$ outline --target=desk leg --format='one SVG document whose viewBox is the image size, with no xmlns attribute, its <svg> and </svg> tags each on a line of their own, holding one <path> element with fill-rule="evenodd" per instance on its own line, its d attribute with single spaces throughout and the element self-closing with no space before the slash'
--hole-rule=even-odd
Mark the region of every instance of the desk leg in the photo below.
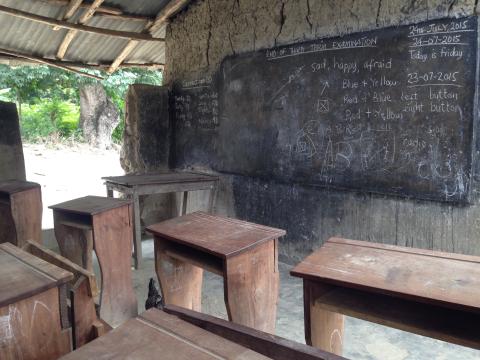
<svg viewBox="0 0 480 360">
<path fill-rule="evenodd" d="M 229 318 L 233 322 L 252 327 L 258 330 L 274 333 L 275 329 L 276 313 L 278 296 L 279 276 L 276 254 L 276 250 L 277 240 L 272 240 L 253 249 L 227 260 L 226 259 L 224 288 L 225 301 Z"/>
<path fill-rule="evenodd" d="M 113 327 L 120 325 L 123 322 L 137 315 L 137 302 L 133 287 L 131 273 L 131 252 L 132 244 L 131 205 L 127 205 L 122 207 L 110 210 L 93 216 L 94 247 L 100 267 L 102 282 L 100 301 L 100 317 Z"/>
<path fill-rule="evenodd" d="M 210 214 L 214 214 L 215 212 L 215 205 L 218 189 L 218 182 L 217 180 L 210 191 L 209 200 L 208 210 Z"/>
<path fill-rule="evenodd" d="M 140 207 L 139 196 L 135 191 L 132 196 L 134 208 L 133 210 L 134 224 L 134 255 L 135 269 L 141 268 L 143 260 L 142 255 L 142 244 L 141 242 L 142 238 L 140 215 L 141 217 Z"/>
<path fill-rule="evenodd" d="M 56 239 L 60 250 L 60 254 L 74 263 L 91 272 L 93 272 L 92 260 L 93 242 L 92 230 L 85 230 L 60 224 L 64 218 L 61 213 L 54 211 L 54 230 Z"/>
<path fill-rule="evenodd" d="M 203 269 L 191 264 L 172 258 L 166 254 L 166 251 L 168 242 L 155 236 L 155 267 L 163 297 L 165 303 L 179 306 L 201 312 L 201 296 L 203 276 Z"/>
<path fill-rule="evenodd" d="M 344 332 L 344 315 L 326 310 L 320 307 L 316 301 L 324 294 L 332 290 L 332 286 L 317 283 L 308 280 L 304 280 L 304 306 L 305 328 L 305 335 L 307 344 L 338 355 L 342 355 L 343 340 Z"/>
<path fill-rule="evenodd" d="M 188 191 L 184 191 L 183 194 L 182 204 L 182 208 L 181 215 L 186 215 L 187 211 L 188 195 Z"/>
</svg>

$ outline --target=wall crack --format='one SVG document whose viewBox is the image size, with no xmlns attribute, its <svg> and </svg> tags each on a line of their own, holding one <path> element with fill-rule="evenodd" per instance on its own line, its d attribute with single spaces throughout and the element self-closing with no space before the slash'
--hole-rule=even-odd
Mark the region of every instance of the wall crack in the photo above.
<svg viewBox="0 0 480 360">
<path fill-rule="evenodd" d="M 313 24 L 310 18 L 311 15 L 310 0 L 306 0 L 307 10 L 306 20 L 309 26 L 310 30 L 311 33 L 313 29 Z"/>
<path fill-rule="evenodd" d="M 382 0 L 379 0 L 378 5 L 376 17 L 376 22 L 375 20 L 376 26 L 377 27 L 379 27 L 380 24 L 379 23 L 381 7 L 382 7 Z"/>
<path fill-rule="evenodd" d="M 276 47 L 277 43 L 277 42 L 280 35 L 281 35 L 286 18 L 285 13 L 285 5 L 283 1 L 281 2 L 280 15 L 280 25 L 279 30 L 275 38 L 274 43 Z"/>
<path fill-rule="evenodd" d="M 212 14 L 210 0 L 207 0 L 208 11 L 209 13 L 209 17 L 208 34 L 206 48 L 206 56 L 207 66 L 210 67 L 210 61 L 209 54 L 211 41 L 212 35 L 212 21 L 213 23 Z"/>
</svg>

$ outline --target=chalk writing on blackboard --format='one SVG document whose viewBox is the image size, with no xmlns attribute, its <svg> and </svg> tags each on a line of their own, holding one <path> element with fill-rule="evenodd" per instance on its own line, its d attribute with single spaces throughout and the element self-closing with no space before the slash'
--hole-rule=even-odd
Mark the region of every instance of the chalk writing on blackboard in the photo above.
<svg viewBox="0 0 480 360">
<path fill-rule="evenodd" d="M 477 21 L 475 17 L 447 19 L 350 35 L 340 38 L 322 39 L 301 44 L 289 45 L 228 58 L 221 65 L 220 97 L 219 154 L 224 156 L 221 171 L 320 185 L 402 195 L 435 200 L 459 202 L 468 201 L 472 168 L 475 85 L 477 81 Z"/>
</svg>

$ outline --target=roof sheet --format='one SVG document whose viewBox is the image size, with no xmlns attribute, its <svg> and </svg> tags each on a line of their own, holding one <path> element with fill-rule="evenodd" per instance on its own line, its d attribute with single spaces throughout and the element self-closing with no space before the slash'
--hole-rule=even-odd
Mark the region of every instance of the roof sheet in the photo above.
<svg viewBox="0 0 480 360">
<path fill-rule="evenodd" d="M 55 59 L 57 51 L 68 29 L 54 30 L 52 26 L 24 19 L 0 12 L 0 48 L 50 59 Z M 126 39 L 83 32 L 78 32 L 68 49 L 63 60 L 76 62 L 84 64 L 91 63 L 112 63 L 128 42 Z M 56 19 L 62 16 L 65 8 L 60 2 L 41 0 L 0 0 L 0 5 Z M 126 13 L 145 16 L 153 18 L 168 4 L 169 0 L 106 0 L 102 5 L 120 8 Z M 154 63 L 162 65 L 165 61 L 165 47 L 163 42 L 142 41 L 124 61 L 130 63 L 149 64 Z M 87 22 L 87 26 L 134 32 L 142 32 L 147 22 L 142 20 L 120 19 L 108 16 L 95 15 Z M 154 33 L 154 37 L 165 37 L 165 25 Z M 85 9 L 80 9 L 69 22 L 76 22 Z"/>
</svg>

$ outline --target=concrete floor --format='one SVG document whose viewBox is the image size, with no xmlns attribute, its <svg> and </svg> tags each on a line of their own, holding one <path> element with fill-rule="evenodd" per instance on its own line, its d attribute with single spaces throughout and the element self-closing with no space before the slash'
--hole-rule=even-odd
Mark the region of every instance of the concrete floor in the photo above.
<svg viewBox="0 0 480 360">
<path fill-rule="evenodd" d="M 475 350 L 416 335 L 363 321 L 347 317 L 345 327 L 344 350 L 344 356 L 353 360 L 373 359 L 384 360 L 461 360 L 480 359 L 480 351 Z M 303 314 L 303 299 L 302 280 L 289 276 L 290 266 L 280 262 L 280 295 L 277 313 L 277 335 L 299 342 L 304 343 Z M 202 311 L 206 313 L 226 319 L 227 315 L 223 299 L 223 281 L 220 276 L 205 272 L 203 286 Z M 147 293 L 148 282 L 151 277 L 155 278 L 153 244 L 153 240 L 144 240 L 142 246 L 145 261 L 142 269 L 133 272 L 134 285 L 137 295 L 139 312 L 143 311 Z"/>
</svg>

